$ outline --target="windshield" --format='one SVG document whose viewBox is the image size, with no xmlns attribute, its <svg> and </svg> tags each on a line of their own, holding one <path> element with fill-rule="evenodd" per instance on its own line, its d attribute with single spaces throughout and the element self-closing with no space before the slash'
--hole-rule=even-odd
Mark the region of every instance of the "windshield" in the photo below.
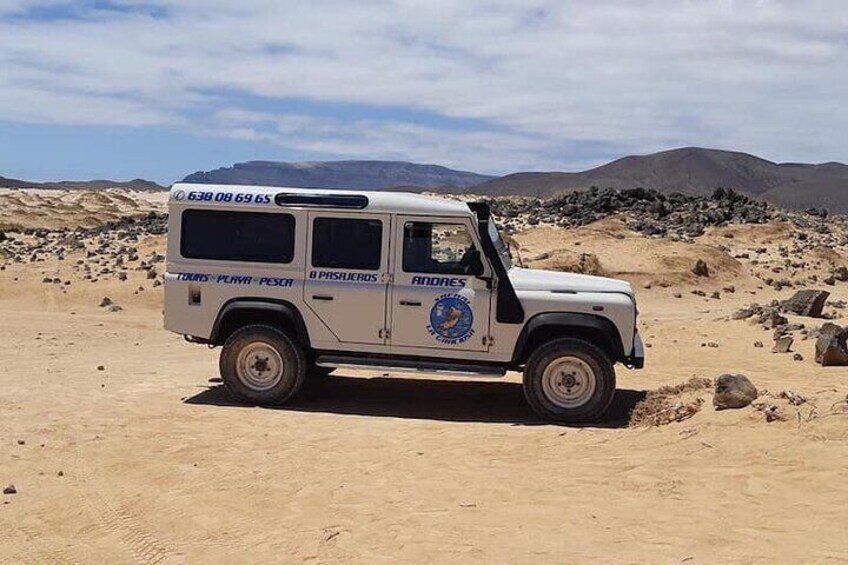
<svg viewBox="0 0 848 565">
<path fill-rule="evenodd" d="M 502 238 L 494 221 L 491 218 L 488 223 L 488 234 L 506 270 L 508 270 L 513 266 L 510 254 L 509 248 Z"/>
</svg>

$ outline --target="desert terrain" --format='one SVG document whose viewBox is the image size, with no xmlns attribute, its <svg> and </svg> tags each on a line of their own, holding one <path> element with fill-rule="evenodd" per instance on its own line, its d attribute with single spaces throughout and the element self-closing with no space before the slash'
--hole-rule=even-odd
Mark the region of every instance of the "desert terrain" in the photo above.
<svg viewBox="0 0 848 565">
<path fill-rule="evenodd" d="M 848 266 L 848 238 L 842 222 L 813 214 L 775 215 L 764 223 L 707 222 L 702 229 L 656 234 L 622 213 L 567 225 L 518 214 L 508 223 L 523 260 L 531 267 L 598 273 L 630 280 L 637 291 L 647 363 L 640 372 L 617 367 L 618 393 L 608 416 L 598 425 L 565 427 L 540 423 L 525 404 L 518 373 L 501 380 L 465 380 L 341 370 L 325 381 L 310 383 L 293 404 L 279 409 L 250 408 L 233 401 L 217 379 L 217 352 L 162 330 L 163 195 L 121 191 L 81 192 L 0 189 L 0 487 L 15 487 L 0 506 L 0 562 L 7 563 L 796 563 L 848 563 L 848 367 L 823 367 L 814 362 L 815 330 L 826 321 L 848 325 L 848 282 L 838 275 Z M 787 315 L 790 352 L 773 354 L 773 320 L 737 314 L 749 305 L 787 299 L 801 288 L 829 291 L 824 319 Z M 724 373 L 744 373 L 760 391 L 748 408 L 716 411 L 712 405 L 712 380 Z"/>
</svg>

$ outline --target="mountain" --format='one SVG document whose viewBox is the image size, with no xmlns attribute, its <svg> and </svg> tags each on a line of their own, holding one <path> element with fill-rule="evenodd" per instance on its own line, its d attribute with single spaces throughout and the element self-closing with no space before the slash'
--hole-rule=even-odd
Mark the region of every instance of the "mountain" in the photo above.
<svg viewBox="0 0 848 565">
<path fill-rule="evenodd" d="M 43 183 L 38 188 L 73 190 L 99 190 L 111 188 L 119 188 L 138 191 L 156 191 L 167 190 L 167 187 L 162 186 L 154 182 L 139 178 L 128 181 L 94 180 L 86 181 L 63 181 Z"/>
<path fill-rule="evenodd" d="M 38 184 L 17 179 L 13 179 L 0 176 L 0 188 L 36 188 Z"/>
<path fill-rule="evenodd" d="M 848 212 L 848 166 L 840 163 L 809 164 L 795 163 L 775 163 L 746 153 L 689 147 L 640 156 L 628 156 L 596 168 L 580 172 L 515 173 L 486 182 L 472 188 L 469 192 L 487 195 L 523 195 L 548 196 L 562 192 L 585 189 L 593 186 L 619 188 L 645 187 L 665 192 L 680 192 L 699 195 L 708 194 L 720 187 L 728 188 L 781 205 L 795 208 L 828 207 L 834 211 Z"/>
<path fill-rule="evenodd" d="M 111 188 L 119 188 L 138 191 L 157 191 L 166 190 L 166 188 L 153 182 L 142 179 L 136 179 L 129 181 L 96 180 L 84 181 L 66 181 L 48 182 L 40 183 L 7 178 L 0 176 L 0 188 L 30 188 L 64 190 L 101 190 Z"/>
<path fill-rule="evenodd" d="M 348 161 L 287 162 L 251 161 L 205 172 L 201 171 L 188 175 L 182 182 L 195 183 L 260 185 L 321 188 L 381 189 L 395 187 L 444 188 L 462 189 L 492 180 L 496 177 L 450 169 L 442 166 L 393 161 Z"/>
</svg>

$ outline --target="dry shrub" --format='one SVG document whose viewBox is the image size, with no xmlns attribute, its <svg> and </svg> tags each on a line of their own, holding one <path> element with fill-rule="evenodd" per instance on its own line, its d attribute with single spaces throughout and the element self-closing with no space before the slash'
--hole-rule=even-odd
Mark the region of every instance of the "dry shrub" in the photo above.
<svg viewBox="0 0 848 565">
<path fill-rule="evenodd" d="M 684 396 L 691 396 L 712 388 L 713 382 L 709 379 L 701 377 L 692 377 L 687 382 L 676 385 L 664 386 L 654 391 L 648 392 L 646 398 L 637 404 L 631 412 L 630 421 L 630 427 L 643 426 L 658 426 L 683 421 L 690 418 L 700 411 L 704 401 L 702 397 L 687 398 L 680 398 Z"/>
</svg>

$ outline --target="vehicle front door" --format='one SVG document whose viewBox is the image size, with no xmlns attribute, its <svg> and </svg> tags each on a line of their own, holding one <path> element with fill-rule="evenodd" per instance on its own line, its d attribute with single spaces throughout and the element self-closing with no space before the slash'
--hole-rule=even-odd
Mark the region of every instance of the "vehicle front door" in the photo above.
<svg viewBox="0 0 848 565">
<path fill-rule="evenodd" d="M 395 239 L 393 284 L 391 291 L 391 332 L 390 343 L 392 347 L 411 347 L 444 350 L 487 351 L 489 347 L 489 322 L 492 291 L 490 267 L 483 261 L 479 243 L 468 219 L 460 218 L 437 219 L 426 217 L 400 216 L 395 221 Z"/>
<path fill-rule="evenodd" d="M 388 280 L 389 239 L 391 234 L 391 216 L 386 214 L 310 212 L 306 278 L 304 288 L 304 301 L 341 343 L 384 344 L 387 338 L 386 307 Z"/>
</svg>

